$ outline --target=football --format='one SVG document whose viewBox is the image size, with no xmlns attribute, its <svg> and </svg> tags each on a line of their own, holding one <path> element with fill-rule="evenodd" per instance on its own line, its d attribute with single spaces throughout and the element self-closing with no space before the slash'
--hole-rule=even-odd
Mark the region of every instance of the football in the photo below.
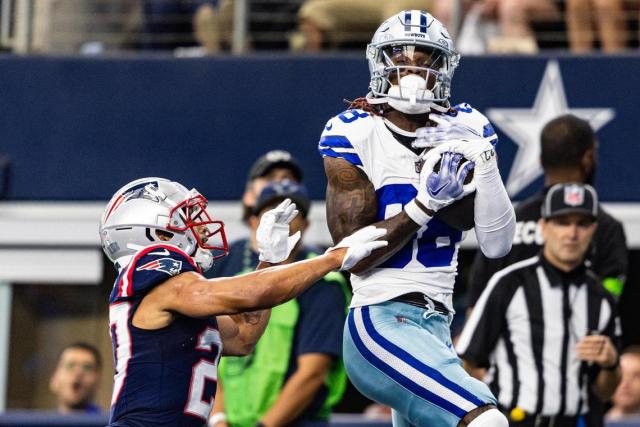
<svg viewBox="0 0 640 427">
<path fill-rule="evenodd" d="M 474 209 L 475 191 L 465 197 L 440 210 L 436 213 L 435 217 L 439 219 L 448 225 L 460 231 L 468 231 L 474 227 Z M 467 175 L 464 182 L 465 184 L 469 184 L 472 180 L 474 176 L 474 171 L 472 168 Z M 458 171 L 468 160 L 464 157 L 458 166 Z M 438 161 L 434 167 L 434 171 L 439 172 L 441 161 Z"/>
<path fill-rule="evenodd" d="M 466 184 L 470 183 L 472 180 L 474 175 L 474 171 L 472 168 L 467 175 L 464 182 Z M 468 161 L 464 156 L 458 166 L 458 170 Z M 434 171 L 437 172 L 440 170 L 441 160 L 439 160 L 434 167 Z"/>
</svg>

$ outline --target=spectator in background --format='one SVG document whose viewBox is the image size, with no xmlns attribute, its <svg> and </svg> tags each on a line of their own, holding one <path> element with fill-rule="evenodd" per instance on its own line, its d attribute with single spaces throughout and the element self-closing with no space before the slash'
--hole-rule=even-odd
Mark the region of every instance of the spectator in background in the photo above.
<svg viewBox="0 0 640 427">
<path fill-rule="evenodd" d="M 143 0 L 143 15 L 142 48 L 148 50 L 168 50 L 172 51 L 177 48 L 195 46 L 196 42 L 205 43 L 204 36 L 209 29 L 202 19 L 210 15 L 213 22 L 216 18 L 215 9 L 219 0 L 182 0 L 178 1 L 156 0 Z"/>
<path fill-rule="evenodd" d="M 497 259 L 488 259 L 479 250 L 469 273 L 470 281 L 468 285 L 468 307 L 473 308 L 489 280 L 496 272 L 517 262 L 535 255 L 543 245 L 543 240 L 539 222 L 542 203 L 549 187 L 559 183 L 574 182 L 593 184 L 596 171 L 598 143 L 595 135 L 589 123 L 572 115 L 563 115 L 552 120 L 546 124 L 541 133 L 541 163 L 544 173 L 544 189 L 521 203 L 515 209 L 517 224 L 512 249 L 507 256 Z M 598 212 L 598 226 L 586 257 L 592 269 L 601 279 L 607 290 L 617 297 L 622 293 L 628 264 L 628 256 L 624 231 L 621 223 L 600 208 Z"/>
<path fill-rule="evenodd" d="M 619 52 L 627 46 L 628 37 L 623 0 L 566 0 L 566 18 L 570 47 L 571 51 L 577 53 L 591 51 L 594 47 L 594 43 L 598 40 L 602 50 L 606 52 Z"/>
<path fill-rule="evenodd" d="M 75 0 L 35 0 L 33 3 L 32 18 L 16 19 L 16 26 L 33 21 L 33 32 L 31 46 L 31 52 L 60 54 L 87 53 L 94 54 L 125 49 L 131 49 L 138 48 L 142 15 L 142 0 L 79 1 Z"/>
<path fill-rule="evenodd" d="M 332 407 L 341 399 L 346 383 L 346 375 L 340 359 L 341 355 L 342 329 L 345 319 L 349 292 L 344 277 L 333 271 L 291 301 L 273 309 L 266 330 L 251 355 L 242 357 L 224 357 L 220 364 L 218 374 L 219 384 L 214 408 L 208 426 L 229 424 L 234 427 L 253 427 L 259 423 L 271 427 L 297 424 L 302 421 L 314 421 L 314 425 L 326 425 Z M 250 219 L 251 237 L 244 251 L 233 251 L 206 274 L 210 278 L 235 275 L 253 270 L 258 263 L 258 248 L 256 242 L 256 232 L 262 214 L 289 197 L 301 212 L 290 225 L 291 233 L 304 232 L 308 225 L 307 218 L 310 201 L 303 186 L 288 180 L 271 182 L 261 191 Z M 302 238 L 284 264 L 315 257 L 313 251 L 301 245 Z"/>
<path fill-rule="evenodd" d="M 464 0 L 462 10 L 466 20 L 463 24 L 459 40 L 457 44 L 461 53 L 478 54 L 487 52 L 492 53 L 536 53 L 539 47 L 536 35 L 535 27 L 541 24 L 562 21 L 561 6 L 557 0 Z M 453 8 L 453 2 L 449 0 L 436 0 L 434 8 L 434 15 L 445 22 L 450 22 Z"/>
<path fill-rule="evenodd" d="M 414 9 L 428 11 L 432 10 L 433 0 L 395 0 L 391 2 L 364 0 L 305 0 L 298 14 L 298 32 L 291 42 L 291 49 L 315 52 L 325 49 L 334 49 L 343 48 L 362 49 L 370 40 L 371 35 L 383 20 L 403 10 Z"/>
<path fill-rule="evenodd" d="M 252 215 L 256 200 L 264 187 L 271 181 L 280 181 L 286 179 L 301 183 L 303 178 L 302 170 L 298 162 L 289 152 L 282 150 L 273 150 L 266 153 L 256 160 L 249 171 L 246 184 L 245 191 L 242 197 L 243 215 L 243 221 L 247 222 Z"/>
<path fill-rule="evenodd" d="M 93 402 L 100 383 L 100 377 L 102 366 L 101 355 L 95 346 L 82 342 L 77 342 L 66 346 L 62 349 L 59 355 L 56 368 L 49 382 L 49 388 L 56 397 L 57 405 L 57 411 L 62 414 L 77 413 L 101 413 L 102 409 Z"/>
<path fill-rule="evenodd" d="M 35 0 L 33 11 L 33 34 L 32 51 L 48 53 L 90 53 L 94 54 L 127 49 L 163 50 L 172 51 L 177 48 L 201 46 L 209 53 L 217 53 L 219 29 L 217 6 L 218 0 L 119 0 L 97 1 L 61 0 Z"/>
<path fill-rule="evenodd" d="M 222 23 L 220 19 L 219 5 L 215 2 L 204 2 L 197 7 L 193 15 L 193 33 L 195 41 L 202 49 L 202 54 L 213 55 L 218 53 L 222 50 L 221 39 L 223 32 Z M 229 32 L 230 28 L 226 30 Z"/>
<path fill-rule="evenodd" d="M 602 426 L 602 416 L 590 415 L 592 404 L 585 397 L 593 395 L 602 401 L 609 400 L 621 378 L 616 345 L 620 334 L 614 298 L 602 288 L 600 280 L 589 269 L 585 263 L 587 251 L 597 226 L 598 211 L 597 194 L 591 185 L 571 183 L 554 185 L 550 188 L 542 204 L 542 218 L 539 222 L 544 242 L 543 250 L 536 256 L 509 266 L 493 275 L 466 324 L 456 346 L 467 368 L 490 368 L 492 373 L 487 380 L 501 408 L 510 418 L 510 426 L 535 427 L 557 427 Z"/>
<path fill-rule="evenodd" d="M 247 2 L 247 20 L 248 32 L 244 49 L 261 50 L 286 50 L 289 46 L 289 34 L 295 29 L 297 12 L 304 0 L 264 0 Z M 235 7 L 235 0 L 221 0 L 215 11 L 211 8 L 201 7 L 196 14 L 199 27 L 207 30 L 198 34 L 205 36 L 199 40 L 209 54 L 221 51 L 227 51 L 231 49 Z"/>
<path fill-rule="evenodd" d="M 613 396 L 612 400 L 613 406 L 607 414 L 607 420 L 621 420 L 632 417 L 640 420 L 640 346 L 633 346 L 626 349 L 620 357 L 620 364 L 622 377 L 621 382 Z"/>
</svg>

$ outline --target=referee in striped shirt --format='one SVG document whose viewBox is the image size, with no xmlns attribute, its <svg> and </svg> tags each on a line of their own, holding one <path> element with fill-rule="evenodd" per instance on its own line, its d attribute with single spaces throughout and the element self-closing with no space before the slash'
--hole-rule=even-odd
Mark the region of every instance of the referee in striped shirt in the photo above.
<svg viewBox="0 0 640 427">
<path fill-rule="evenodd" d="M 540 254 L 507 267 L 494 275 L 478 301 L 460 337 L 456 348 L 468 369 L 489 368 L 486 378 L 502 409 L 510 419 L 510 425 L 528 427 L 585 427 L 590 392 L 603 401 L 611 397 L 620 379 L 617 345 L 620 333 L 614 300 L 594 274 L 585 267 L 584 258 L 597 225 L 597 194 L 591 186 L 584 184 L 559 184 L 550 188 L 542 205 L 541 227 L 545 243 Z"/>
</svg>

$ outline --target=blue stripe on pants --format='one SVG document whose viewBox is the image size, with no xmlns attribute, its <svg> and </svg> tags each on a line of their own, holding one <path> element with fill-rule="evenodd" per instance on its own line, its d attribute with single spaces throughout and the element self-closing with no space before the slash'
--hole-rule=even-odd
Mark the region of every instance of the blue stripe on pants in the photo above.
<svg viewBox="0 0 640 427">
<path fill-rule="evenodd" d="M 406 351 L 385 338 L 376 331 L 370 317 L 369 307 L 362 307 L 363 321 L 368 334 L 382 347 L 389 352 L 395 355 L 414 368 L 437 382 L 444 387 L 449 389 L 470 402 L 477 406 L 484 405 L 484 402 L 471 393 L 454 382 L 449 380 L 437 370 L 425 364 Z"/>
<path fill-rule="evenodd" d="M 358 333 L 355 323 L 354 310 L 349 312 L 348 320 L 350 333 L 357 348 L 367 361 L 386 374 L 395 381 L 403 386 L 415 394 L 426 400 L 435 404 L 460 418 L 462 418 L 468 412 L 451 403 L 414 382 L 400 373 L 373 354 L 364 344 Z M 364 321 L 364 309 L 368 309 L 368 307 L 362 308 L 363 314 Z M 370 334 L 368 329 L 365 320 L 365 327 Z M 372 338 L 378 342 L 373 335 Z"/>
</svg>

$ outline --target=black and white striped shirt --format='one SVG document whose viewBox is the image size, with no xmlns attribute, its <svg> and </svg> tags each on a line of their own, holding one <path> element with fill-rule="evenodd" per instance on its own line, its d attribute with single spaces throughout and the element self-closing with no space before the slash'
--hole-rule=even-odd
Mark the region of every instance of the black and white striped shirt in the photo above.
<svg viewBox="0 0 640 427">
<path fill-rule="evenodd" d="M 500 405 L 508 410 L 518 406 L 528 413 L 548 416 L 559 415 L 574 416 L 588 412 L 588 389 L 600 370 L 595 365 L 589 366 L 578 359 L 575 352 L 575 344 L 587 334 L 607 334 L 616 344 L 620 333 L 614 300 L 591 271 L 582 266 L 568 273 L 556 269 L 540 255 L 508 266 L 494 275 L 478 301 L 458 341 L 456 348 L 461 357 L 478 366 L 489 368 L 487 380 Z"/>
</svg>

